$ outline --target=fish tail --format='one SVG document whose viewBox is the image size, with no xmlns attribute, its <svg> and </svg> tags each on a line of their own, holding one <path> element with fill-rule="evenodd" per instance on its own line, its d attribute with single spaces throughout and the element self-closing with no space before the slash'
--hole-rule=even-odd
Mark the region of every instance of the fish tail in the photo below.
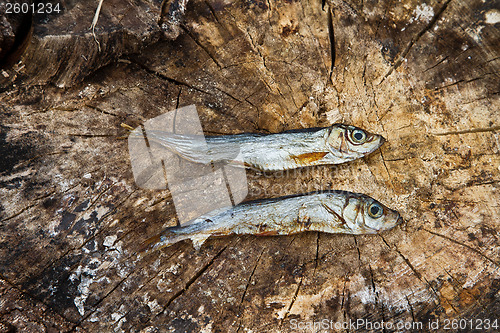
<svg viewBox="0 0 500 333">
<path fill-rule="evenodd" d="M 149 252 L 154 250 L 158 250 L 188 238 L 184 233 L 180 232 L 182 230 L 178 227 L 172 227 L 164 230 L 156 235 L 149 238 L 142 243 L 139 252 Z"/>
<path fill-rule="evenodd" d="M 142 243 L 139 249 L 139 253 L 148 252 L 154 248 L 154 245 L 159 243 L 161 238 L 160 235 L 161 234 L 158 234 L 154 236 L 149 238 Z"/>
<path fill-rule="evenodd" d="M 148 131 L 148 137 L 150 144 L 157 144 L 163 147 L 185 159 L 192 162 L 206 164 L 211 162 L 211 159 L 208 153 L 204 138 L 200 137 L 185 135 L 178 135 L 170 133 L 164 133 L 160 134 L 154 131 Z"/>
</svg>

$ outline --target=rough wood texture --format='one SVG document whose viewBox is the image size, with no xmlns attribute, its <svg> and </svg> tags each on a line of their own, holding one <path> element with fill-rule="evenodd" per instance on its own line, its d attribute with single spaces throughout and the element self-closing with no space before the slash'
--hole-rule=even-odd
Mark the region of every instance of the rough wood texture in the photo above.
<svg viewBox="0 0 500 333">
<path fill-rule="evenodd" d="M 34 85 L 52 83 L 60 87 L 69 87 L 81 81 L 98 68 L 117 60 L 120 56 L 139 52 L 146 46 L 158 41 L 163 36 L 171 39 L 178 36 L 180 17 L 184 13 L 186 0 L 172 0 L 168 1 L 154 0 L 133 1 L 113 0 L 104 1 L 99 14 L 97 23 L 93 29 L 89 28 L 92 24 L 99 1 L 66 1 L 51 1 L 52 5 L 60 4 L 60 13 L 35 14 L 32 21 L 19 22 L 22 15 L 7 15 L 0 24 L 6 26 L 3 30 L 5 37 L 0 40 L 0 56 L 2 56 L 2 44 L 9 48 L 18 49 L 22 43 L 24 53 L 18 57 L 19 61 L 13 69 L 8 71 L 9 76 L 1 79 L 0 84 L 15 83 L 21 81 L 25 84 Z M 16 35 L 9 23 L 13 21 L 14 28 L 21 29 Z M 13 36 L 19 39 L 17 47 L 12 40 Z M 5 12 L 4 4 L 0 4 L 1 13 Z M 34 1 L 25 1 L 26 4 Z"/>
<path fill-rule="evenodd" d="M 335 1 L 322 7 L 320 1 L 247 1 L 199 0 L 188 3 L 179 36 L 174 41 L 164 40 L 146 47 L 136 38 L 126 43 L 110 37 L 105 55 L 90 51 L 98 61 L 73 73 L 68 63 L 54 58 L 42 72 L 64 67 L 67 74 L 44 76 L 60 86 L 69 86 L 96 69 L 86 80 L 64 90 L 51 85 L 26 85 L 40 80 L 36 75 L 1 92 L 0 231 L 0 330 L 42 331 L 230 331 L 292 331 L 292 320 L 344 322 L 363 318 L 375 322 L 407 323 L 451 319 L 497 319 L 500 309 L 499 175 L 500 171 L 499 55 L 498 2 L 468 1 Z M 249 172 L 250 200 L 322 189 L 341 189 L 368 194 L 401 212 L 407 224 L 379 236 L 355 236 L 308 233 L 287 237 L 232 237 L 211 239 L 197 252 L 187 241 L 144 257 L 134 254 L 142 241 L 177 221 L 169 191 L 148 191 L 137 188 L 131 174 L 126 140 L 119 140 L 121 122 L 134 126 L 177 107 L 196 103 L 205 133 L 276 132 L 288 129 L 321 126 L 340 120 L 384 135 L 388 140 L 378 153 L 344 165 L 262 175 Z M 93 42 L 67 30 L 57 43 L 77 50 Z M 130 27 L 121 20 L 123 33 L 156 39 L 146 25 Z M 94 13 L 95 2 L 78 2 L 83 16 L 90 22 Z M 103 8 L 111 16 L 126 9 L 105 0 Z M 31 52 L 29 46 L 22 59 L 47 59 L 45 53 Z M 56 22 L 67 20 L 70 9 L 47 25 L 62 33 Z M 110 31 L 119 24 L 103 15 L 99 21 Z M 127 7 L 137 11 L 151 2 L 130 2 Z M 335 64 L 331 73 L 331 40 L 334 44 Z M 124 58 L 125 49 L 138 53 Z M 333 13 L 329 27 L 328 10 Z M 27 68 L 38 64 L 25 62 Z"/>
</svg>

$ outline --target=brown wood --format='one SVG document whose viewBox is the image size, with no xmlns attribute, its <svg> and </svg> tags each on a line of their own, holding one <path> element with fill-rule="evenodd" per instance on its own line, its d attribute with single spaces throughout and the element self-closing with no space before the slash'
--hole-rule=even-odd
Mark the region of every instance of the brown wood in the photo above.
<svg viewBox="0 0 500 333">
<path fill-rule="evenodd" d="M 326 1 L 323 11 L 321 1 L 243 1 L 199 0 L 188 2 L 184 16 L 180 2 L 104 0 L 96 31 L 100 51 L 89 29 L 98 1 L 62 2 L 68 9 L 44 22 L 34 16 L 33 37 L 17 64 L 0 72 L 3 84 L 0 101 L 0 331 L 205 331 L 234 332 L 293 331 L 293 323 L 327 320 L 340 323 L 364 319 L 372 322 L 423 323 L 425 332 L 430 321 L 439 320 L 443 332 L 446 319 L 499 319 L 500 262 L 499 225 L 500 138 L 498 2 L 477 0 L 463 1 Z M 195 103 L 206 134 L 251 132 L 266 133 L 345 122 L 383 135 L 387 140 L 380 150 L 365 158 L 337 166 L 326 166 L 262 175 L 249 170 L 249 200 L 326 189 L 338 189 L 366 193 L 401 213 L 407 223 L 381 235 L 357 236 L 310 233 L 288 236 L 210 238 L 198 252 L 186 241 L 145 256 L 135 254 L 143 241 L 177 221 L 169 191 L 142 190 L 135 185 L 131 170 L 122 122 L 135 127 L 164 112 Z M 370 331 L 366 326 L 344 331 Z"/>
</svg>

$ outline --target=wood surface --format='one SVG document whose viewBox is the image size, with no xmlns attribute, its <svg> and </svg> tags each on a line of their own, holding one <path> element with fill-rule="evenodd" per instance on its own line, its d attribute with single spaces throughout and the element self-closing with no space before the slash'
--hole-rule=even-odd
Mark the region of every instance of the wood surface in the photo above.
<svg viewBox="0 0 500 333">
<path fill-rule="evenodd" d="M 341 323 L 362 319 L 373 322 L 422 323 L 425 332 L 429 322 L 439 320 L 441 332 L 446 319 L 500 320 L 500 219 L 500 108 L 499 97 L 500 39 L 499 2 L 475 0 L 403 1 L 236 1 L 223 0 L 147 1 L 104 0 L 94 36 L 90 27 L 98 1 L 60 1 L 65 10 L 58 15 L 32 16 L 32 27 L 2 33 L 1 48 L 15 48 L 12 37 L 18 30 L 27 41 L 14 63 L 0 72 L 0 332 L 140 332 L 292 332 L 294 323 L 318 322 L 325 319 Z M 388 141 L 376 153 L 344 165 L 308 168 L 286 173 L 259 174 L 248 170 L 249 200 L 319 190 L 338 189 L 367 194 L 401 213 L 406 223 L 384 234 L 360 236 L 312 233 L 275 237 L 237 236 L 209 239 L 198 252 L 186 241 L 141 257 L 137 252 L 144 240 L 177 221 L 169 190 L 142 190 L 134 182 L 122 122 L 135 127 L 163 113 L 195 103 L 205 134 L 271 133 L 343 122 L 383 135 Z M 336 330 L 393 332 L 397 329 L 359 327 Z M 6 17 L 3 26 L 21 23 Z"/>
</svg>

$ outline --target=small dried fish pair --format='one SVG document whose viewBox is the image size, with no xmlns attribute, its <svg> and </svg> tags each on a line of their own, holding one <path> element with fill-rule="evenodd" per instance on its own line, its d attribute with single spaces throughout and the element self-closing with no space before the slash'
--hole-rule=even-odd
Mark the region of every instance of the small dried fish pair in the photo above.
<svg viewBox="0 0 500 333">
<path fill-rule="evenodd" d="M 274 235 L 289 235 L 309 230 L 331 233 L 360 234 L 372 234 L 390 229 L 403 222 L 399 214 L 366 195 L 341 191 L 326 191 L 243 203 L 229 208 L 218 209 L 195 219 L 189 225 L 169 228 L 145 242 L 145 249 L 166 247 L 183 240 L 191 239 L 195 248 L 199 248 L 208 237 L 235 234 Z M 308 166 L 345 163 L 362 157 L 378 149 L 385 141 L 383 137 L 353 126 L 335 124 L 330 127 L 288 131 L 270 135 L 252 134 L 243 134 L 205 137 L 205 140 L 193 140 L 193 136 L 167 134 L 156 131 L 147 131 L 149 141 L 160 145 L 174 152 L 183 158 L 198 163 L 226 162 L 265 171 L 286 170 Z"/>
</svg>

